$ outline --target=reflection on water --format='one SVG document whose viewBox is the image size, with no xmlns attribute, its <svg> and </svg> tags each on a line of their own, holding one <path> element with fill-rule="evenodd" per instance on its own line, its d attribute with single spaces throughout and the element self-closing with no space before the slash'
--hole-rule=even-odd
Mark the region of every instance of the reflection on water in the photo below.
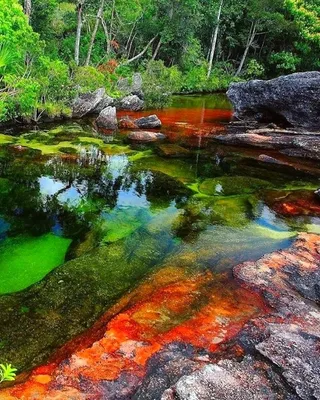
<svg viewBox="0 0 320 400">
<path fill-rule="evenodd" d="M 72 122 L 34 132 L 7 132 L 0 148 L 0 315 L 0 361 L 9 361 L 21 369 L 27 369 L 49 357 L 56 348 L 88 328 L 121 296 L 133 288 L 154 269 L 171 268 L 182 268 L 195 275 L 205 271 L 228 272 L 239 262 L 260 257 L 264 253 L 288 246 L 299 230 L 314 230 L 318 223 L 317 214 L 282 214 L 273 205 L 279 191 L 299 193 L 300 188 L 311 192 L 319 184 L 315 178 L 278 169 L 271 171 L 251 159 L 248 165 L 245 157 L 214 146 L 209 136 L 223 129 L 230 116 L 230 107 L 224 96 L 176 98 L 172 108 L 156 112 L 164 123 L 163 130 L 168 139 L 157 144 L 135 146 L 128 143 L 126 131 L 107 136 L 97 132 L 86 121 L 81 125 Z"/>
</svg>

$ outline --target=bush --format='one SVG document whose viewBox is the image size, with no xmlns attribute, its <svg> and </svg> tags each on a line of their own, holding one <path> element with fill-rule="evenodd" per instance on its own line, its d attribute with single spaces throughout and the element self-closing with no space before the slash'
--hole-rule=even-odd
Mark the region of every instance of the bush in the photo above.
<svg viewBox="0 0 320 400">
<path fill-rule="evenodd" d="M 104 74 L 95 68 L 91 66 L 86 66 L 84 67 L 76 67 L 74 75 L 73 81 L 79 93 L 85 93 L 96 90 L 98 88 L 105 87 L 106 81 Z"/>
<path fill-rule="evenodd" d="M 151 61 L 142 75 L 143 79 L 143 89 L 145 97 L 145 101 L 147 108 L 162 108 L 166 106 L 170 103 L 171 95 L 181 90 L 181 73 L 177 67 L 166 68 L 163 61 Z"/>
<path fill-rule="evenodd" d="M 261 78 L 264 74 L 265 73 L 265 69 L 263 65 L 259 63 L 256 59 L 251 59 L 248 63 L 244 76 L 246 79 L 250 79 Z"/>
<path fill-rule="evenodd" d="M 297 56 L 292 53 L 293 52 L 288 52 L 282 51 L 284 52 L 275 53 L 271 54 L 270 59 L 270 63 L 276 70 L 277 74 L 285 74 L 292 73 L 296 72 L 297 68 L 301 62 L 301 59 Z"/>
</svg>

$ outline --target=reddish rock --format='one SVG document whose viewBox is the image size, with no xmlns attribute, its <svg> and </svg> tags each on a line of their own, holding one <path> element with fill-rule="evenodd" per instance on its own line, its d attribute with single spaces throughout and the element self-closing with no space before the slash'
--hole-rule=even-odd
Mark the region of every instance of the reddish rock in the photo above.
<svg viewBox="0 0 320 400">
<path fill-rule="evenodd" d="M 286 216 L 311 216 L 320 217 L 320 200 L 318 196 L 312 191 L 305 190 L 287 191 L 282 191 L 272 190 L 265 193 L 264 199 L 268 206 L 279 214 Z"/>
<path fill-rule="evenodd" d="M 154 142 L 165 138 L 165 135 L 161 133 L 157 132 L 141 131 L 134 131 L 128 135 L 128 139 L 132 141 L 139 142 Z"/>
<path fill-rule="evenodd" d="M 245 400 L 265 399 L 288 400 L 304 400 L 319 399 L 320 377 L 320 313 L 316 303 L 320 301 L 320 235 L 301 234 L 290 248 L 267 255 L 255 262 L 246 262 L 234 268 L 235 281 L 231 281 L 224 275 L 213 275 L 209 270 L 191 275 L 182 268 L 166 267 L 153 274 L 135 290 L 123 298 L 116 308 L 119 312 L 111 321 L 106 323 L 103 337 L 74 351 L 73 355 L 58 365 L 36 368 L 26 382 L 0 391 L 0 399 L 8 400 L 40 398 L 65 400 L 90 398 L 95 399 L 140 400 L 198 399 Z"/>
<path fill-rule="evenodd" d="M 138 129 L 138 127 L 136 124 L 134 119 L 128 116 L 126 116 L 119 119 L 118 125 L 119 129 Z"/>
</svg>

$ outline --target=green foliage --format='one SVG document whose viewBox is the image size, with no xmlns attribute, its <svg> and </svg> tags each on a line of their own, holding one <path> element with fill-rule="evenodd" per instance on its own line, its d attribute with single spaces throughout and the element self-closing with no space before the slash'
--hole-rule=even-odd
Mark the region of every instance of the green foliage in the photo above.
<svg viewBox="0 0 320 400">
<path fill-rule="evenodd" d="M 245 77 L 248 79 L 253 79 L 260 78 L 264 75 L 265 71 L 265 69 L 263 65 L 259 63 L 256 59 L 251 59 L 248 63 L 245 73 Z"/>
<path fill-rule="evenodd" d="M 169 68 L 165 67 L 163 61 L 151 61 L 147 66 L 146 70 L 143 74 L 143 90 L 144 90 L 146 106 L 149 108 L 162 108 L 169 103 L 171 94 L 179 91 L 181 87 L 181 73 L 177 67 L 173 67 Z"/>
<path fill-rule="evenodd" d="M 301 59 L 297 56 L 295 55 L 291 52 L 284 52 L 274 53 L 270 56 L 270 62 L 280 74 L 291 73 L 296 72 L 297 68 L 301 62 Z"/>
<path fill-rule="evenodd" d="M 75 69 L 73 81 L 77 88 L 80 93 L 84 93 L 96 90 L 98 88 L 105 87 L 106 81 L 104 75 L 95 68 L 90 66 L 85 67 L 79 67 Z"/>
<path fill-rule="evenodd" d="M 17 369 L 11 366 L 13 365 L 9 364 L 0 364 L 0 383 L 7 381 L 14 381 L 16 377 L 16 375 Z"/>
</svg>

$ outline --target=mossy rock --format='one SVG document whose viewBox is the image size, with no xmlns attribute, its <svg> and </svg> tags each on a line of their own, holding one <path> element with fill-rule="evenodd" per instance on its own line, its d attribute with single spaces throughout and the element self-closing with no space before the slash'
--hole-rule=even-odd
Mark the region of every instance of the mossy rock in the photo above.
<svg viewBox="0 0 320 400">
<path fill-rule="evenodd" d="M 11 143 L 13 143 L 15 141 L 15 137 L 9 135 L 1 134 L 0 135 L 0 145 L 5 145 Z"/>
<path fill-rule="evenodd" d="M 78 153 L 77 149 L 76 149 L 72 147 L 60 147 L 59 150 L 61 153 L 73 155 Z"/>
<path fill-rule="evenodd" d="M 160 172 L 178 180 L 183 183 L 193 183 L 196 179 L 196 171 L 194 166 L 186 162 L 177 159 L 173 159 L 167 160 L 163 158 L 155 156 L 141 158 L 135 161 L 132 167 L 133 170 L 150 170 L 156 172 Z"/>
<path fill-rule="evenodd" d="M 162 144 L 157 147 L 157 151 L 159 154 L 161 156 L 169 158 L 184 158 L 189 157 L 191 156 L 191 152 L 183 147 L 176 144 Z"/>
<path fill-rule="evenodd" d="M 240 176 L 225 176 L 211 179 L 207 179 L 202 182 L 199 186 L 199 191 L 205 195 L 214 196 L 230 196 L 235 195 L 248 194 L 253 193 L 261 189 L 271 187 L 271 184 L 267 181 L 255 178 Z"/>
<path fill-rule="evenodd" d="M 2 362 L 10 362 L 22 371 L 29 369 L 46 361 L 53 351 L 68 341 L 86 330 L 125 293 L 134 286 L 166 257 L 175 247 L 175 243 L 170 233 L 164 230 L 155 234 L 139 228 L 135 233 L 126 238 L 96 249 L 89 253 L 77 259 L 68 262 L 53 271 L 40 282 L 21 292 L 9 295 L 0 296 L 0 337 L 3 344 L 0 348 L 0 358 Z M 46 259 L 51 252 L 47 251 L 41 258 Z"/>
</svg>

